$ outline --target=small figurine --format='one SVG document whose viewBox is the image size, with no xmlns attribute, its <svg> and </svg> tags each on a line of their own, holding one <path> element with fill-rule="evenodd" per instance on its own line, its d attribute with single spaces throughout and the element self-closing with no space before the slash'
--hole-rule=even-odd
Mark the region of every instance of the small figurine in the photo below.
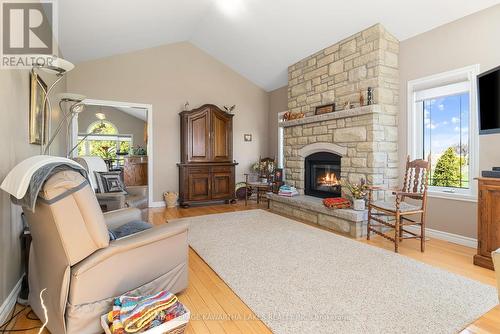
<svg viewBox="0 0 500 334">
<path fill-rule="evenodd" d="M 367 92 L 367 105 L 369 105 L 373 104 L 373 89 L 370 87 L 368 87 Z"/>
<path fill-rule="evenodd" d="M 223 108 L 224 108 L 226 112 L 231 113 L 233 113 L 231 112 L 235 109 L 235 105 L 231 105 L 233 106 L 223 106 Z"/>
<path fill-rule="evenodd" d="M 350 101 L 346 101 L 343 106 L 343 108 L 344 110 L 349 109 L 350 109 L 350 105 L 351 105 Z"/>
<path fill-rule="evenodd" d="M 364 104 L 364 97 L 362 92 L 360 89 L 359 94 L 359 100 L 360 106 L 361 108 Z"/>
<path fill-rule="evenodd" d="M 184 110 L 189 110 L 189 103 L 187 100 L 186 103 L 184 105 Z"/>
</svg>

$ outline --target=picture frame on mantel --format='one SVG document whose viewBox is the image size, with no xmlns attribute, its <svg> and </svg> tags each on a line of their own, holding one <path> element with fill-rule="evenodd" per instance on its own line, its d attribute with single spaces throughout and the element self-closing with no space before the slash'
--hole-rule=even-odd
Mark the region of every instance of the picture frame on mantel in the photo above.
<svg viewBox="0 0 500 334">
<path fill-rule="evenodd" d="M 47 90 L 47 84 L 35 73 L 30 73 L 30 94 L 29 117 L 29 144 L 42 145 L 42 131 L 46 131 L 43 137 L 44 145 L 47 141 L 48 127 L 48 102 L 45 100 L 45 109 L 43 106 L 44 95 Z M 45 127 L 42 123 L 42 120 L 45 124 Z"/>
<path fill-rule="evenodd" d="M 315 109 L 315 115 L 319 115 L 334 112 L 335 110 L 335 103 L 332 103 L 324 105 L 320 106 L 317 106 Z"/>
</svg>

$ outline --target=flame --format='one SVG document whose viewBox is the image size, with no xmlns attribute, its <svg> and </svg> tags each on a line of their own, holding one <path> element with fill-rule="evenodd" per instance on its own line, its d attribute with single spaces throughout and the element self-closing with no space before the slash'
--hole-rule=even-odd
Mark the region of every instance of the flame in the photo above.
<svg viewBox="0 0 500 334">
<path fill-rule="evenodd" d="M 331 186 L 339 185 L 340 183 L 335 173 L 326 173 L 325 176 L 318 178 L 318 182 L 320 185 L 324 185 Z"/>
</svg>

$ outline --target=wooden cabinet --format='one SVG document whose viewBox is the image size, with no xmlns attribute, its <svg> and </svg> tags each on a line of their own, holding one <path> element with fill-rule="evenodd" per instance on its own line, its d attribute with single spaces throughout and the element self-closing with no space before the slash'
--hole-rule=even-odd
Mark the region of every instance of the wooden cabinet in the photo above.
<svg viewBox="0 0 500 334">
<path fill-rule="evenodd" d="M 493 270 L 493 264 L 491 256 L 491 252 L 499 248 L 500 248 L 500 179 L 490 178 L 479 178 L 478 219 L 478 246 L 477 253 L 474 257 L 474 264 Z"/>
<path fill-rule="evenodd" d="M 208 104 L 193 110 L 180 112 L 181 132 L 181 161 L 179 165 L 179 198 L 182 206 L 187 206 L 192 203 L 218 200 L 231 201 L 235 200 L 235 166 L 238 164 L 233 161 L 232 146 L 232 121 L 233 115 L 225 112 L 213 105 Z"/>
<path fill-rule="evenodd" d="M 148 160 L 147 156 L 129 156 L 124 158 L 124 182 L 126 186 L 143 186 L 148 185 Z"/>
</svg>

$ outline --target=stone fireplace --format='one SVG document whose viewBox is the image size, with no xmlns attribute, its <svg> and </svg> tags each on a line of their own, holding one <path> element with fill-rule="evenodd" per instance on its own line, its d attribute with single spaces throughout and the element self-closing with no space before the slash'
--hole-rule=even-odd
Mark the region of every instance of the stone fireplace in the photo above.
<svg viewBox="0 0 500 334">
<path fill-rule="evenodd" d="M 366 212 L 349 209 L 328 210 L 321 202 L 321 197 L 335 197 L 341 195 L 341 189 L 338 185 L 339 179 L 354 182 L 364 179 L 370 184 L 393 188 L 398 185 L 398 157 L 397 146 L 399 91 L 398 64 L 399 42 L 379 24 L 377 24 L 318 52 L 288 67 L 288 110 L 293 113 L 305 113 L 304 118 L 278 123 L 284 130 L 284 176 L 286 183 L 295 186 L 302 196 L 287 198 L 273 194 L 269 195 L 271 210 L 308 222 L 318 224 L 355 238 L 366 236 Z M 316 106 L 336 103 L 336 111 L 315 116 Z M 373 88 L 374 103 L 360 105 L 360 93 L 367 102 L 367 87 Z M 391 196 L 389 192 L 379 191 L 374 193 L 375 199 Z M 343 108 L 345 103 L 354 107 Z"/>
<path fill-rule="evenodd" d="M 319 152 L 329 152 L 340 156 L 340 164 L 335 177 L 358 183 L 362 178 L 371 184 L 393 187 L 398 183 L 397 121 L 399 90 L 398 67 L 399 42 L 381 26 L 377 24 L 342 41 L 316 53 L 289 67 L 288 102 L 289 111 L 296 113 L 301 112 L 305 114 L 305 118 L 279 123 L 284 129 L 284 144 L 285 176 L 286 182 L 295 186 L 301 193 L 324 197 L 325 193 L 310 193 L 310 182 L 305 167 L 307 156 Z M 336 111 L 327 114 L 315 115 L 315 107 L 336 102 Z M 374 104 L 359 106 L 359 97 L 362 93 L 365 101 L 368 87 L 373 88 Z M 352 103 L 354 107 L 340 110 L 346 101 Z M 384 193 L 374 194 L 381 197 Z M 333 191 L 334 197 L 339 191 Z"/>
</svg>

